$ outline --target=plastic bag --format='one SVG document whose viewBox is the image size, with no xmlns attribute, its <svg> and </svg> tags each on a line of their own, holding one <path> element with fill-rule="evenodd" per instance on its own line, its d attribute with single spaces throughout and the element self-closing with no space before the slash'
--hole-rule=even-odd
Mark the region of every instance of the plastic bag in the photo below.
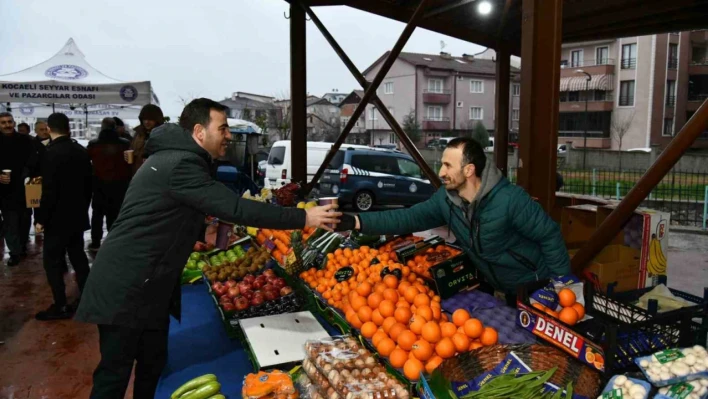
<svg viewBox="0 0 708 399">
<path fill-rule="evenodd" d="M 681 298 L 675 296 L 665 285 L 662 284 L 657 286 L 653 289 L 640 297 L 636 305 L 643 309 L 648 309 L 649 300 L 654 299 L 658 301 L 658 312 L 660 313 L 674 310 L 693 305 Z"/>
<path fill-rule="evenodd" d="M 266 397 L 269 399 L 293 399 L 298 398 L 298 393 L 289 374 L 277 370 L 268 373 L 261 371 L 256 374 L 248 374 L 244 379 L 242 394 L 242 399 L 257 399 Z"/>
<path fill-rule="evenodd" d="M 704 399 L 708 398 L 708 379 L 704 379 L 694 380 L 689 382 L 685 382 L 666 387 L 660 388 L 659 393 L 653 398 L 664 399 Z"/>
<path fill-rule="evenodd" d="M 645 381 L 627 377 L 623 375 L 614 375 L 607 384 L 601 395 L 597 399 L 615 398 L 613 397 L 635 398 L 639 399 L 639 395 L 641 392 L 641 399 L 647 399 L 651 390 L 651 385 Z"/>
</svg>

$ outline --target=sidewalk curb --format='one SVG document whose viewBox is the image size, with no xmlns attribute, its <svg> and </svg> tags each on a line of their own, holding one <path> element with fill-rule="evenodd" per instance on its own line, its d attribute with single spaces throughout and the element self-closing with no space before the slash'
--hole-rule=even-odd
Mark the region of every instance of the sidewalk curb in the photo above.
<svg viewBox="0 0 708 399">
<path fill-rule="evenodd" d="M 696 227 L 680 226 L 670 226 L 669 230 L 673 232 L 677 232 L 687 234 L 700 235 L 704 235 L 708 236 L 708 230 L 705 230 L 701 228 Z"/>
</svg>

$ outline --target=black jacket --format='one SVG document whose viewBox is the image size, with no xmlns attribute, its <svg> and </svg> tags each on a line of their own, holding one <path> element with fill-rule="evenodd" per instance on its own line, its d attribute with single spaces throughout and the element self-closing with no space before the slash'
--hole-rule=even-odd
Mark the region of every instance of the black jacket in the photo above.
<svg viewBox="0 0 708 399">
<path fill-rule="evenodd" d="M 9 135 L 0 133 L 0 170 L 11 169 L 11 180 L 10 184 L 0 184 L 0 199 L 5 207 L 15 209 L 26 209 L 24 181 L 26 177 L 39 176 L 37 151 L 31 137 L 14 132 Z"/>
<path fill-rule="evenodd" d="M 36 222 L 43 225 L 48 234 L 61 234 L 81 232 L 88 230 L 90 226 L 88 211 L 91 200 L 92 190 L 92 166 L 86 149 L 67 136 L 61 136 L 51 141 L 47 146 L 46 152 L 42 158 L 42 195 L 39 208 L 36 213 L 35 218 Z"/>
<path fill-rule="evenodd" d="M 251 226 L 282 229 L 303 228 L 306 221 L 306 214 L 303 210 L 282 208 L 240 198 L 222 184 L 214 180 L 210 172 L 211 157 L 205 150 L 198 146 L 189 133 L 175 124 L 167 124 L 154 130 L 146 146 L 147 160 L 133 177 L 118 217 L 102 246 L 93 265 L 76 316 L 77 320 L 96 324 L 119 325 L 135 328 L 167 328 L 170 312 L 179 320 L 180 310 L 180 277 L 185 263 L 201 230 L 206 214 L 228 221 Z"/>
</svg>

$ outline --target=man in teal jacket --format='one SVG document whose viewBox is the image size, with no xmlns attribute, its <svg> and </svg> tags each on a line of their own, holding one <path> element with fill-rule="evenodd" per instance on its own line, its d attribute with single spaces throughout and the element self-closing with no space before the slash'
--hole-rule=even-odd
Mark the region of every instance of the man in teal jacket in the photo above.
<svg viewBox="0 0 708 399">
<path fill-rule="evenodd" d="M 486 281 L 497 291 L 506 294 L 507 300 L 513 301 L 517 286 L 522 283 L 563 275 L 570 273 L 570 261 L 559 227 L 545 212 L 521 187 L 511 184 L 485 155 L 483 149 L 477 141 L 467 138 L 456 138 L 449 143 L 442 156 L 442 165 L 439 174 L 445 184 L 429 200 L 406 209 L 359 214 L 355 217 L 344 217 L 338 229 L 343 230 L 355 228 L 366 234 L 393 234 L 397 235 L 423 231 L 447 225 Z"/>
</svg>

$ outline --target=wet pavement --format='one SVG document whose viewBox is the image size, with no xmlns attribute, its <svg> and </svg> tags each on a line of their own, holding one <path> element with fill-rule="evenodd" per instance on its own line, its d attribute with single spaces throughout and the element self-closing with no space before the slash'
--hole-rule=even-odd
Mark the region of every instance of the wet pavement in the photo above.
<svg viewBox="0 0 708 399">
<path fill-rule="evenodd" d="M 0 399 L 68 399 L 89 398 L 92 373 L 99 360 L 97 328 L 93 326 L 70 321 L 41 322 L 34 320 L 35 313 L 48 307 L 52 302 L 50 290 L 42 267 L 41 246 L 41 237 L 30 236 L 29 255 L 19 266 L 10 268 L 4 265 L 8 257 L 7 248 L 2 251 L 3 262 L 0 266 L 0 341 L 5 341 L 0 346 Z M 668 255 L 669 265 L 669 286 L 702 296 L 704 286 L 708 286 L 708 235 L 683 234 L 671 232 Z M 76 297 L 77 289 L 73 273 L 67 273 L 65 277 L 70 300 Z M 447 229 L 437 229 L 433 232 L 444 236 Z M 125 397 L 132 398 L 132 383 Z M 87 231 L 87 245 L 89 240 Z"/>
</svg>

